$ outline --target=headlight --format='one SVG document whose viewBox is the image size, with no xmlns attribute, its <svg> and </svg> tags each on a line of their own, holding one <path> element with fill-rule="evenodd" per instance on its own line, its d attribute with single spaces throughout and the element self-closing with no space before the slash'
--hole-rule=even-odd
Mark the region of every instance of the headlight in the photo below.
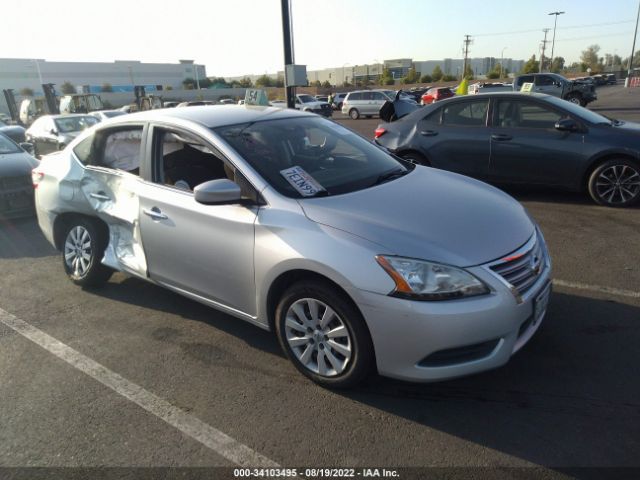
<svg viewBox="0 0 640 480">
<path fill-rule="evenodd" d="M 392 278 L 396 284 L 396 288 L 392 295 L 409 299 L 430 301 L 454 299 L 479 295 L 489 293 L 488 287 L 476 277 L 461 269 L 449 266 L 426 261 L 400 257 L 377 255 L 376 259 L 379 264 Z"/>
</svg>

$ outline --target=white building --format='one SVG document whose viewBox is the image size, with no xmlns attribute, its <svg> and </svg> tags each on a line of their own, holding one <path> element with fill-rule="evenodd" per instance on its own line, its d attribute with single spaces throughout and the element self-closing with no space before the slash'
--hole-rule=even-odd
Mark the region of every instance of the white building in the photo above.
<svg viewBox="0 0 640 480">
<path fill-rule="evenodd" d="M 0 58 L 0 90 L 13 89 L 16 97 L 24 87 L 33 90 L 35 95 L 42 95 L 41 83 L 54 83 L 59 94 L 61 85 L 66 82 L 73 84 L 78 91 L 93 92 L 99 93 L 103 85 L 107 83 L 111 85 L 114 92 L 133 92 L 133 85 L 144 85 L 148 91 L 170 88 L 178 89 L 182 87 L 182 82 L 186 79 L 206 78 L 206 69 L 204 65 L 196 65 L 193 60 L 181 60 L 177 63 L 144 63 L 136 61 L 117 60 L 113 62 L 51 62 L 40 59 L 16 59 Z M 8 112 L 4 95 L 0 95 L 0 111 Z"/>
</svg>

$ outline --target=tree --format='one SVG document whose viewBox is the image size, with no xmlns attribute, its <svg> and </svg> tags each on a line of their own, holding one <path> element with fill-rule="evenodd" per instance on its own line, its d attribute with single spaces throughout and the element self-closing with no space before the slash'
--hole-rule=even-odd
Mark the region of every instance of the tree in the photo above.
<svg viewBox="0 0 640 480">
<path fill-rule="evenodd" d="M 636 66 L 640 65 L 640 50 L 639 50 L 634 53 L 633 57 L 632 66 Z M 630 57 L 626 57 L 622 62 L 622 65 L 626 68 L 628 68 L 629 58 Z"/>
<path fill-rule="evenodd" d="M 68 81 L 65 81 L 61 86 L 61 92 L 64 94 L 74 94 L 76 93 L 76 89 L 72 83 Z"/>
<path fill-rule="evenodd" d="M 433 80 L 431 75 L 425 74 L 420 78 L 420 82 L 423 83 L 431 83 Z"/>
<path fill-rule="evenodd" d="M 316 80 L 316 82 L 315 80 L 311 86 L 317 87 L 321 87 L 322 85 L 320 81 L 318 80 Z"/>
<path fill-rule="evenodd" d="M 30 88 L 26 87 L 20 90 L 20 95 L 27 97 L 30 97 L 34 95 L 34 91 Z"/>
<path fill-rule="evenodd" d="M 322 87 L 325 88 L 330 88 L 332 87 L 331 83 L 327 80 L 326 80 L 322 83 Z"/>
<path fill-rule="evenodd" d="M 242 88 L 249 88 L 253 87 L 253 83 L 249 77 L 245 77 L 240 80 L 233 83 L 234 86 L 237 85 Z"/>
<path fill-rule="evenodd" d="M 382 85 L 392 85 L 396 82 L 395 81 L 390 71 L 386 68 L 384 68 L 381 76 L 379 80 L 379 84 Z"/>
<path fill-rule="evenodd" d="M 184 89 L 189 90 L 195 89 L 195 81 L 194 79 L 189 77 L 190 78 L 185 78 L 182 82 Z"/>
<path fill-rule="evenodd" d="M 443 73 L 439 65 L 435 65 L 437 66 L 433 69 L 431 76 L 434 82 L 438 82 L 438 81 L 442 80 L 443 74 Z"/>
<path fill-rule="evenodd" d="M 101 87 L 101 92 L 109 93 L 107 92 L 113 92 L 113 89 L 111 84 L 105 82 Z"/>
<path fill-rule="evenodd" d="M 536 58 L 535 54 L 530 57 L 530 59 L 524 64 L 523 68 L 522 73 L 538 73 L 539 71 L 539 61 L 536 60 Z"/>
<path fill-rule="evenodd" d="M 457 77 L 453 75 L 447 74 L 442 76 L 441 80 L 445 82 L 448 82 L 457 80 Z"/>
<path fill-rule="evenodd" d="M 257 79 L 256 79 L 255 83 L 256 87 L 272 87 L 274 82 L 272 78 L 265 74 L 264 74 Z"/>
<path fill-rule="evenodd" d="M 418 83 L 419 79 L 419 76 L 415 69 L 416 68 L 410 68 L 408 71 L 407 75 L 401 80 L 401 83 L 406 84 L 413 84 Z"/>
<path fill-rule="evenodd" d="M 565 59 L 562 57 L 556 57 L 552 60 L 551 64 L 550 71 L 554 73 L 559 73 L 564 69 L 565 63 Z"/>
<path fill-rule="evenodd" d="M 598 58 L 598 53 L 600 50 L 600 45 L 594 44 L 589 46 L 586 50 L 582 51 L 580 59 L 581 59 L 582 63 L 586 64 L 588 68 L 590 68 L 594 71 L 599 71 L 600 69 Z"/>
<path fill-rule="evenodd" d="M 282 76 L 278 76 L 275 82 L 275 87 L 279 88 L 283 88 L 285 86 L 284 83 L 284 79 Z"/>
</svg>

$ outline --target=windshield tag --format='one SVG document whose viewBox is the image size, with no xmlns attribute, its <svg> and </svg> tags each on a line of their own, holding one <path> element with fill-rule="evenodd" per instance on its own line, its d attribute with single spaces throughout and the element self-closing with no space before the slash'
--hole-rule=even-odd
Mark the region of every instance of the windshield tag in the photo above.
<svg viewBox="0 0 640 480">
<path fill-rule="evenodd" d="M 318 192 L 326 190 L 321 185 L 300 166 L 295 166 L 280 171 L 281 175 L 303 196 L 308 197 L 316 195 Z"/>
</svg>

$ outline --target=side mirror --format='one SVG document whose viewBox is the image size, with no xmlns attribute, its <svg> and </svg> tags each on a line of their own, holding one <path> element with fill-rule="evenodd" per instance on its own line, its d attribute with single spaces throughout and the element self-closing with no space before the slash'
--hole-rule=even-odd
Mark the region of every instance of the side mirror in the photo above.
<svg viewBox="0 0 640 480">
<path fill-rule="evenodd" d="M 194 188 L 195 200 L 199 203 L 207 205 L 215 205 L 240 203 L 241 199 L 241 189 L 237 184 L 227 179 L 216 179 L 199 184 Z"/>
<path fill-rule="evenodd" d="M 34 146 L 32 143 L 28 142 L 21 142 L 19 145 L 22 149 L 26 151 L 30 154 L 33 155 L 34 151 Z"/>
<path fill-rule="evenodd" d="M 577 122 L 571 118 L 562 118 L 556 122 L 555 127 L 557 130 L 562 131 L 575 132 L 581 130 Z"/>
<path fill-rule="evenodd" d="M 51 134 L 56 135 L 58 134 L 57 130 L 55 129 L 51 129 L 50 132 Z"/>
</svg>

